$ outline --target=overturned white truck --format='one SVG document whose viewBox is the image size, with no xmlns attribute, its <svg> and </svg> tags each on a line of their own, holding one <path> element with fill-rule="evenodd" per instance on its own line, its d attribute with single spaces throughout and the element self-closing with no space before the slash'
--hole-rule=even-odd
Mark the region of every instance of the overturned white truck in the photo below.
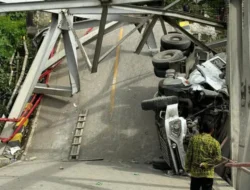
<svg viewBox="0 0 250 190">
<path fill-rule="evenodd" d="M 158 132 L 161 152 L 163 159 L 170 169 L 174 171 L 174 173 L 179 175 L 184 173 L 185 152 L 190 138 L 201 131 L 200 124 L 202 121 L 206 120 L 215 126 L 215 136 L 219 134 L 221 129 L 225 124 L 229 110 L 229 96 L 226 84 L 225 76 L 226 62 L 218 56 L 209 59 L 209 54 L 198 48 L 194 48 L 192 55 L 195 59 L 194 63 L 191 68 L 190 65 L 186 66 L 187 62 L 183 60 L 183 52 L 179 50 L 165 50 L 154 57 L 153 62 L 155 68 L 156 76 L 160 71 L 161 73 L 160 77 L 165 78 L 159 82 L 158 90 L 153 98 L 148 100 L 144 100 L 141 104 L 143 110 L 153 110 L 155 113 L 155 122 Z M 183 64 L 187 69 L 182 70 Z"/>
</svg>

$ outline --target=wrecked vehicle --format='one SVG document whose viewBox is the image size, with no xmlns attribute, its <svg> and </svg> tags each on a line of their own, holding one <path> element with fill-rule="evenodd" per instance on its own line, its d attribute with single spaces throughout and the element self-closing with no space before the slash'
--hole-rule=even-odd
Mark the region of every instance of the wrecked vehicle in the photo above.
<svg viewBox="0 0 250 190">
<path fill-rule="evenodd" d="M 225 124 L 229 110 L 229 95 L 226 85 L 225 74 L 226 62 L 217 56 L 208 60 L 207 52 L 199 51 L 196 54 L 196 64 L 188 72 L 184 73 L 177 72 L 170 65 L 165 72 L 165 78 L 159 82 L 158 90 L 152 99 L 144 100 L 141 104 L 143 110 L 153 110 L 155 113 L 155 123 L 157 128 L 161 150 L 164 161 L 175 174 L 179 175 L 184 174 L 185 154 L 190 138 L 201 130 L 200 123 L 202 120 L 206 120 L 210 122 L 215 126 L 215 130 L 219 131 L 221 127 Z M 178 59 L 181 59 L 181 56 L 177 55 Z M 186 73 L 190 73 L 188 77 L 186 77 Z M 173 55 L 176 56 L 176 49 Z"/>
</svg>

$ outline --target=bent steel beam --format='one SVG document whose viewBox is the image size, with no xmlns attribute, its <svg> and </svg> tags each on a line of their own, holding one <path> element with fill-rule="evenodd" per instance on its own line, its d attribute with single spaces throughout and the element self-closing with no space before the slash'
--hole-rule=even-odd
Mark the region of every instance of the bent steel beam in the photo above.
<svg viewBox="0 0 250 190">
<path fill-rule="evenodd" d="M 37 83 L 40 76 L 44 68 L 44 66 L 49 57 L 50 53 L 52 50 L 58 38 L 61 33 L 61 30 L 57 27 L 58 25 L 58 19 L 57 15 L 53 15 L 52 18 L 52 22 L 50 28 L 43 41 L 32 64 L 24 82 L 21 88 L 14 104 L 9 115 L 10 118 L 18 118 L 21 114 L 25 106 L 33 92 L 34 88 Z M 6 123 L 6 124 L 2 132 L 2 137 L 8 137 L 12 134 L 13 130 L 11 127 L 11 123 Z"/>
<path fill-rule="evenodd" d="M 35 86 L 34 93 L 40 94 L 55 95 L 60 96 L 64 96 L 68 97 L 72 96 L 72 88 L 70 87 L 61 86 L 49 85 L 41 83 L 39 83 Z"/>
<path fill-rule="evenodd" d="M 167 11 L 159 9 L 147 7 L 143 7 L 129 6 L 122 5 L 118 6 L 113 6 L 111 7 L 123 10 L 138 12 L 140 12 L 143 14 L 152 14 L 166 16 L 174 18 L 188 20 L 186 21 L 191 21 L 207 25 L 220 28 L 226 28 L 226 24 L 215 20 L 204 17 L 199 16 L 181 12 L 173 11 Z"/>
</svg>

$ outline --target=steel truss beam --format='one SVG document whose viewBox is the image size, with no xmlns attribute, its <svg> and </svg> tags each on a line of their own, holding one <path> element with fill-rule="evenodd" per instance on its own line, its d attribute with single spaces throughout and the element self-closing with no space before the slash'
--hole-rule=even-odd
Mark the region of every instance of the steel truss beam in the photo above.
<svg viewBox="0 0 250 190">
<path fill-rule="evenodd" d="M 175 1 L 163 8 L 163 10 L 167 10 L 175 5 L 181 1 L 179 0 L 177 0 Z"/>
<path fill-rule="evenodd" d="M 70 81 L 72 89 L 72 94 L 74 94 L 80 91 L 80 80 L 78 72 L 78 63 L 76 49 L 76 42 L 75 37 L 70 27 L 66 30 L 63 30 L 62 33 L 65 51 L 67 56 L 66 55 L 67 60 L 67 64 L 69 69 Z M 68 22 L 72 28 L 73 22 L 73 16 L 71 20 L 68 20 Z M 67 17 L 63 18 L 66 19 L 66 18 Z"/>
<path fill-rule="evenodd" d="M 111 6 L 114 8 L 129 11 L 139 12 L 142 14 L 150 14 L 166 16 L 178 19 L 181 19 L 195 22 L 211 26 L 221 28 L 226 28 L 226 27 L 225 23 L 222 23 L 215 20 L 203 17 L 198 17 L 200 16 L 185 13 L 181 12 L 173 11 L 167 11 L 159 9 L 147 7 L 128 6 L 123 5 L 121 6 Z"/>
<path fill-rule="evenodd" d="M 142 36 L 142 38 L 137 47 L 135 53 L 140 54 L 141 50 L 142 52 L 143 47 L 149 38 L 150 34 L 151 36 L 151 41 L 153 41 L 153 43 L 150 43 L 154 45 L 153 49 L 154 49 L 158 48 L 156 46 L 154 35 L 152 35 L 152 32 L 155 25 L 158 19 L 158 16 L 156 15 L 152 17 L 152 21 L 149 23 L 144 32 Z M 149 44 L 148 44 L 149 46 L 151 45 Z"/>
<path fill-rule="evenodd" d="M 102 12 L 102 8 L 100 7 L 94 7 L 88 8 L 85 7 L 81 8 L 71 8 L 69 9 L 69 13 L 74 15 L 83 14 L 101 14 Z M 109 15 L 121 15 L 119 14 L 123 15 L 136 14 L 141 14 L 141 12 L 130 10 L 125 10 L 109 7 Z M 52 11 L 57 11 L 55 10 L 54 10 Z"/>
<path fill-rule="evenodd" d="M 72 96 L 72 89 L 71 87 L 59 86 L 51 85 L 47 86 L 47 85 L 42 83 L 38 83 L 35 87 L 34 89 L 34 93 L 40 94 L 55 95 L 60 96 L 64 96 L 68 97 Z"/>
<path fill-rule="evenodd" d="M 52 50 L 61 32 L 59 28 L 58 27 L 58 15 L 53 15 L 52 18 L 52 22 L 49 30 L 43 41 L 39 50 L 31 66 L 31 67 L 21 88 L 14 104 L 9 115 L 10 118 L 18 118 L 21 114 L 29 99 L 33 92 L 34 88 L 37 83 L 40 76 L 43 70 L 45 64 L 49 57 L 50 53 Z M 13 130 L 10 123 L 6 123 L 1 135 L 3 137 L 8 137 L 12 134 Z"/>
<path fill-rule="evenodd" d="M 154 14 L 158 15 L 167 16 L 179 19 L 187 20 L 195 22 L 212 26 L 220 28 L 226 28 L 226 27 L 225 23 L 222 23 L 212 19 L 210 19 L 203 17 L 199 17 L 199 16 L 181 12 L 172 11 L 168 11 L 160 9 L 155 9 L 147 7 L 124 6 L 111 6 L 113 7 L 109 7 L 109 15 L 117 15 L 124 14 L 122 15 L 139 14 Z M 102 9 L 98 7 L 93 7 L 95 8 L 77 8 L 69 9 L 69 13 L 72 14 L 81 15 L 92 15 L 90 14 L 96 15 L 100 15 L 102 10 Z M 169 7 L 171 6 L 167 6 L 167 8 Z"/>
<path fill-rule="evenodd" d="M 166 35 L 167 35 L 167 30 L 163 19 L 161 15 L 159 19 L 160 20 L 163 31 L 163 34 Z"/>
<path fill-rule="evenodd" d="M 91 32 L 87 35 L 81 38 L 80 37 L 80 41 L 83 46 L 92 42 L 96 40 L 98 35 L 99 29 L 98 29 Z M 57 62 L 65 57 L 65 50 L 62 50 L 56 54 L 49 60 L 47 62 L 44 68 L 45 71 L 47 69 Z M 112 31 L 113 31 L 118 28 L 119 28 L 124 25 L 123 24 L 118 22 L 111 22 L 105 26 L 105 34 L 107 34 Z"/>
<path fill-rule="evenodd" d="M 137 26 L 133 29 L 127 34 L 115 45 L 111 48 L 104 54 L 103 54 L 99 60 L 100 63 L 102 60 L 103 60 L 111 53 L 120 45 L 129 37 L 136 31 L 146 23 L 151 17 L 147 19 L 142 22 Z"/>
<path fill-rule="evenodd" d="M 74 21 L 73 26 L 74 30 L 80 30 L 93 27 L 99 26 L 99 23 L 101 23 L 97 20 L 92 19 L 90 20 L 75 22 Z"/>
<path fill-rule="evenodd" d="M 145 2 L 149 2 L 153 0 L 114 0 L 110 1 L 106 0 L 64 0 L 66 1 L 60 0 L 52 0 L 50 1 L 28 2 L 12 3 L 7 3 L 1 4 L 0 9 L 0 13 L 10 12 L 27 11 L 43 10 L 60 9 L 76 8 L 81 7 L 89 7 L 102 6 L 104 1 L 105 5 L 107 3 L 111 5 L 122 4 L 132 3 Z"/>
<path fill-rule="evenodd" d="M 101 52 L 102 44 L 105 31 L 105 27 L 107 18 L 108 10 L 108 6 L 106 5 L 104 6 L 103 7 L 102 15 L 100 23 L 98 36 L 96 44 L 95 53 L 93 62 L 91 70 L 92 74 L 93 73 L 97 72 L 99 61 L 100 56 Z"/>
<path fill-rule="evenodd" d="M 137 15 L 114 15 L 108 14 L 107 17 L 107 21 L 116 21 L 130 23 L 138 23 L 142 22 L 145 18 L 146 17 L 141 17 Z M 96 20 L 101 20 L 101 15 L 99 14 L 78 14 L 74 15 L 74 16 L 82 18 L 86 18 Z M 95 21 L 98 22 L 98 23 L 97 27 L 99 24 L 99 21 Z M 83 20 L 82 24 L 84 22 Z M 74 25 L 75 30 L 76 29 Z M 83 27 L 86 28 L 86 26 Z M 96 22 L 95 24 L 97 24 Z M 80 22 L 79 23 L 80 25 Z"/>
<path fill-rule="evenodd" d="M 86 51 L 80 41 L 74 29 L 72 29 L 72 31 L 74 35 L 75 39 L 77 43 L 77 45 L 81 52 L 82 56 L 85 60 L 90 71 L 91 71 L 92 67 L 92 64 L 88 56 Z"/>
</svg>

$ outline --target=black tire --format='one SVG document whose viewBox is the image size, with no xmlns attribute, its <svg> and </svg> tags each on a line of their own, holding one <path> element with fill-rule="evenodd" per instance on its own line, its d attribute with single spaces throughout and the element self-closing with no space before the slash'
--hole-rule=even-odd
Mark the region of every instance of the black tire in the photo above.
<svg viewBox="0 0 250 190">
<path fill-rule="evenodd" d="M 182 51 L 184 56 L 188 57 L 193 50 L 191 50 L 191 47 L 186 50 L 184 50 Z M 161 46 L 160 48 L 160 52 L 166 51 L 166 49 L 163 49 L 165 48 Z"/>
<path fill-rule="evenodd" d="M 160 50 L 160 52 L 166 51 L 161 45 Z"/>
<path fill-rule="evenodd" d="M 183 55 L 187 57 L 190 55 L 191 51 L 190 47 L 189 49 L 183 51 Z"/>
<path fill-rule="evenodd" d="M 156 76 L 160 78 L 165 78 L 167 69 L 160 69 L 154 68 L 155 77 Z"/>
<path fill-rule="evenodd" d="M 185 60 L 185 58 L 183 54 L 180 50 L 168 50 L 161 52 L 157 54 L 153 57 L 152 62 L 155 68 L 162 69 L 167 69 L 169 68 L 169 64 L 174 63 L 180 62 Z"/>
<path fill-rule="evenodd" d="M 191 44 L 191 41 L 185 36 L 181 34 L 175 33 L 171 34 L 169 34 L 162 36 L 161 41 L 161 46 L 165 49 L 167 50 L 172 49 L 185 50 L 189 48 Z"/>
<path fill-rule="evenodd" d="M 147 100 L 142 101 L 141 106 L 143 110 L 158 110 L 166 108 L 167 105 L 178 103 L 178 97 L 174 96 L 168 96 L 170 97 L 163 96 L 161 97 L 159 97 Z"/>
</svg>

